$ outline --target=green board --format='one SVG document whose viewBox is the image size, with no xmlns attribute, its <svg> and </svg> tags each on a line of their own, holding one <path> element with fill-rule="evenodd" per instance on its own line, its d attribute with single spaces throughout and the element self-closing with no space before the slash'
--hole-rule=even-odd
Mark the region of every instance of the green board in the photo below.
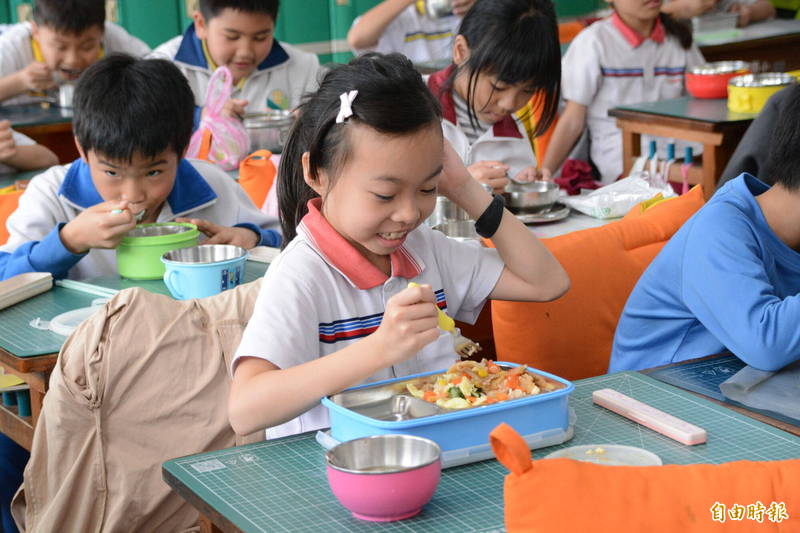
<svg viewBox="0 0 800 533">
<path fill-rule="evenodd" d="M 503 481 L 507 470 L 494 460 L 445 469 L 434 497 L 418 516 L 398 522 L 378 524 L 356 520 L 335 499 L 328 486 L 324 464 L 324 452 L 310 433 L 296 436 L 171 460 L 164 463 L 165 477 L 185 486 L 209 504 L 232 524 L 246 532 L 286 531 L 299 532 L 335 531 L 420 531 L 503 532 Z M 574 437 L 565 444 L 534 451 L 534 458 L 541 458 L 557 449 L 582 444 L 618 444 L 644 448 L 658 455 L 665 464 L 720 463 L 741 459 L 770 460 L 797 458 L 800 438 L 633 371 L 578 380 L 570 402 L 577 415 Z M 592 403 L 591 392 L 602 388 L 612 388 L 706 429 L 709 436 L 707 444 L 686 446 Z"/>
</svg>

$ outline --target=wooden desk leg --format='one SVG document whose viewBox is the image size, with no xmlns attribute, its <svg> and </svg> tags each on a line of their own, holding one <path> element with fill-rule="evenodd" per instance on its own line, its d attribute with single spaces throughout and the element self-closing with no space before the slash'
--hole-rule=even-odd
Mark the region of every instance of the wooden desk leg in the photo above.
<svg viewBox="0 0 800 533">
<path fill-rule="evenodd" d="M 626 127 L 621 121 L 617 121 L 617 125 L 622 130 L 623 150 L 623 176 L 628 176 L 632 168 L 635 158 L 641 155 L 641 134 L 637 133 Z"/>
</svg>

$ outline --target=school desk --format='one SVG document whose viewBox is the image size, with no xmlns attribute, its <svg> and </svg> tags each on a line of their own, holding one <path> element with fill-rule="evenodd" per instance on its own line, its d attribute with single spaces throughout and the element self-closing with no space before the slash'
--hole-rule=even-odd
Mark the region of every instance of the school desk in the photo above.
<svg viewBox="0 0 800 533">
<path fill-rule="evenodd" d="M 670 364 L 642 371 L 651 377 L 697 394 L 730 408 L 796 435 L 800 436 L 800 421 L 781 414 L 749 407 L 725 397 L 720 390 L 720 385 L 747 365 L 742 360 L 728 352 Z"/>
<path fill-rule="evenodd" d="M 0 432 L 5 434 L 27 449 L 31 448 L 33 433 L 48 385 L 50 373 L 55 366 L 58 352 L 66 338 L 53 332 L 33 328 L 28 324 L 37 317 L 47 321 L 56 315 L 78 308 L 90 306 L 94 299 L 111 296 L 123 288 L 140 287 L 155 293 L 170 295 L 162 280 L 143 280 L 139 281 L 122 279 L 118 276 L 107 276 L 80 282 L 68 280 L 56 284 L 53 289 L 0 311 L 0 366 L 5 372 L 19 376 L 30 386 L 31 417 L 19 417 L 16 409 L 0 405 Z M 246 268 L 245 284 L 263 276 L 268 264 L 248 260 Z"/>
<path fill-rule="evenodd" d="M 773 19 L 755 23 L 744 28 L 721 32 L 695 34 L 696 43 L 707 61 L 734 60 L 767 63 L 767 70 L 775 69 L 780 71 L 800 69 L 800 20 Z"/>
<path fill-rule="evenodd" d="M 265 532 L 270 531 L 314 532 L 321 531 L 452 531 L 475 532 L 503 531 L 503 480 L 507 472 L 495 459 L 444 470 L 436 493 L 420 515 L 400 522 L 378 524 L 357 520 L 335 500 L 327 484 L 323 450 L 316 442 L 312 432 L 290 437 L 168 460 L 162 466 L 163 479 L 179 494 L 223 531 Z M 658 455 L 665 464 L 720 463 L 743 459 L 772 460 L 795 458 L 800 447 L 800 438 L 636 372 L 624 372 L 576 381 L 570 404 L 577 414 L 573 438 L 561 445 L 533 451 L 536 460 L 560 448 L 583 444 L 619 444 L 644 448 Z M 591 393 L 602 388 L 612 388 L 706 429 L 709 436 L 707 443 L 693 446 L 681 444 L 592 403 Z"/>
<path fill-rule="evenodd" d="M 720 175 L 747 128 L 756 115 L 730 112 L 727 108 L 727 99 L 695 99 L 690 96 L 653 102 L 622 105 L 609 110 L 609 115 L 617 118 L 617 127 L 622 131 L 624 175 L 628 175 L 636 158 L 641 154 L 641 134 L 647 134 L 669 139 L 674 138 L 703 144 L 702 166 L 689 176 L 689 183 L 702 183 L 706 200 L 714 193 Z"/>
<path fill-rule="evenodd" d="M 78 156 L 72 131 L 72 109 L 62 108 L 52 103 L 44 102 L 37 103 L 0 106 L 0 120 L 9 120 L 14 129 L 30 137 L 37 142 L 51 149 L 58 157 L 60 163 L 64 164 L 75 160 Z"/>
</svg>

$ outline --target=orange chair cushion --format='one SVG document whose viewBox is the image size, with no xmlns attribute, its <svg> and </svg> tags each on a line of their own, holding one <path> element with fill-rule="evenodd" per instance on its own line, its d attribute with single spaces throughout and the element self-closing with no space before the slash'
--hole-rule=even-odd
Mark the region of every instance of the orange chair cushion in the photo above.
<svg viewBox="0 0 800 533">
<path fill-rule="evenodd" d="M 260 209 L 263 205 L 266 199 L 268 193 L 274 182 L 277 171 L 271 159 L 272 152 L 265 150 L 258 150 L 250 155 L 241 162 L 239 169 L 239 184 L 245 191 L 256 206 Z"/>
<path fill-rule="evenodd" d="M 0 194 L 0 245 L 5 244 L 9 238 L 9 234 L 6 226 L 6 222 L 9 216 L 16 210 L 20 198 L 24 191 L 20 190 L 15 192 Z"/>
<path fill-rule="evenodd" d="M 504 507 L 505 525 L 508 532 L 545 532 L 614 533 L 631 531 L 653 533 L 759 532 L 784 533 L 800 531 L 800 491 L 796 489 L 800 471 L 800 460 L 764 461 L 738 461 L 721 464 L 704 464 L 649 466 L 609 466 L 563 458 L 532 461 L 526 443 L 509 425 L 501 424 L 490 433 L 490 441 L 498 460 L 511 471 L 504 481 Z"/>
<path fill-rule="evenodd" d="M 578 379 L 606 373 L 617 322 L 630 293 L 642 273 L 663 246 L 689 217 L 704 204 L 702 188 L 698 186 L 685 195 L 659 203 L 644 211 L 638 206 L 621 219 L 599 227 L 570 233 L 542 241 L 570 275 L 571 287 L 567 294 L 555 301 L 541 303 L 492 301 L 492 319 L 497 360 L 524 363 L 569 379 Z"/>
</svg>

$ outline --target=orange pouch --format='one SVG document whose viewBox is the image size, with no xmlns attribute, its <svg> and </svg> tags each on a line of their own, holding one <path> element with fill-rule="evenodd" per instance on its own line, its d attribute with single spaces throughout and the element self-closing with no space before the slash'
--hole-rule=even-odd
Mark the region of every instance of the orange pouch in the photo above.
<svg viewBox="0 0 800 533">
<path fill-rule="evenodd" d="M 13 192 L 0 194 L 0 245 L 5 244 L 9 238 L 9 234 L 7 229 L 6 222 L 8 218 L 17 208 L 20 198 L 24 191 L 22 190 Z"/>
<path fill-rule="evenodd" d="M 669 465 L 644 467 L 624 466 L 607 466 L 561 458 L 532 461 L 528 446 L 508 424 L 501 424 L 490 433 L 490 441 L 497 459 L 511 471 L 504 481 L 504 509 L 506 530 L 510 532 L 616 533 L 625 532 L 661 533 L 728 532 L 800 532 L 800 459 L 777 461 L 739 461 L 722 464 Z"/>
<path fill-rule="evenodd" d="M 246 192 L 255 205 L 260 209 L 264 203 L 268 193 L 274 182 L 277 172 L 276 168 L 270 158 L 272 154 L 269 150 L 258 150 L 244 159 L 240 165 L 239 170 L 239 184 Z"/>
</svg>

